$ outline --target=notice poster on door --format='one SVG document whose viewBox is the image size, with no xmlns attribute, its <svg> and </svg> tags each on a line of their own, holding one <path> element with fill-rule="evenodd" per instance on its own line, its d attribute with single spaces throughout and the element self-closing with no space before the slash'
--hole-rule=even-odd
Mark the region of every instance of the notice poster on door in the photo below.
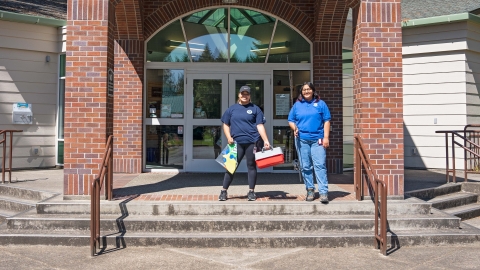
<svg viewBox="0 0 480 270">
<path fill-rule="evenodd" d="M 276 111 L 276 116 L 284 115 L 288 115 L 290 110 L 289 102 L 290 98 L 290 95 L 288 94 L 277 94 L 275 95 Z"/>
<path fill-rule="evenodd" d="M 171 105 L 169 104 L 162 104 L 161 107 L 161 116 L 162 118 L 166 118 L 171 117 Z"/>
</svg>

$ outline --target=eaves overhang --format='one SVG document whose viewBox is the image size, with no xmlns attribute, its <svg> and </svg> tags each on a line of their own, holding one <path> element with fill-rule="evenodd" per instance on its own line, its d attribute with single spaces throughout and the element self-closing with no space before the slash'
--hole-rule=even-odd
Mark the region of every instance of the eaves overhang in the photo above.
<svg viewBox="0 0 480 270">
<path fill-rule="evenodd" d="M 465 21 L 469 21 L 474 22 L 480 24 L 480 16 L 475 15 L 470 13 L 462 13 L 458 14 L 445 15 L 439 16 L 426 18 L 416 19 L 411 20 L 405 19 L 402 22 L 402 28 L 409 28 L 434 25 L 445 24 L 460 22 Z"/>
<path fill-rule="evenodd" d="M 10 12 L 2 11 L 0 9 L 0 20 L 16 22 L 22 23 L 33 24 L 48 26 L 57 27 L 62 27 L 67 25 L 67 21 L 65 20 L 61 20 L 49 18 L 20 14 Z"/>
</svg>

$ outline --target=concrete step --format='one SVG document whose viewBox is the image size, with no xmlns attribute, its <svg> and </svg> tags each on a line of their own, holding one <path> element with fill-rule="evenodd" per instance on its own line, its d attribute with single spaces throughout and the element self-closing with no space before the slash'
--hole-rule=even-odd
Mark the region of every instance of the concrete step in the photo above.
<svg viewBox="0 0 480 270">
<path fill-rule="evenodd" d="M 0 196 L 13 197 L 19 199 L 29 200 L 33 201 L 38 202 L 51 198 L 58 195 L 58 194 L 45 191 L 36 190 L 18 187 L 17 187 L 10 185 L 0 185 Z"/>
<path fill-rule="evenodd" d="M 262 231 L 266 232 L 281 231 L 293 232 L 298 231 L 310 232 L 331 231 L 374 231 L 374 215 L 368 215 L 208 215 L 144 215 L 119 216 L 115 215 L 101 215 L 101 231 L 153 232 L 176 232 L 180 233 L 189 232 L 247 232 Z M 13 230 L 23 229 L 28 230 L 75 230 L 86 231 L 90 230 L 90 215 L 50 215 L 34 214 L 31 210 L 29 214 L 23 214 L 7 219 L 8 229 Z M 458 228 L 460 224 L 460 218 L 448 215 L 440 211 L 436 211 L 428 215 L 397 215 L 388 217 L 388 225 L 391 230 L 426 230 L 452 228 Z"/>
<path fill-rule="evenodd" d="M 459 192 L 438 196 L 428 201 L 428 202 L 432 203 L 432 207 L 436 208 L 437 209 L 444 209 L 456 207 L 473 203 L 476 203 L 478 199 L 478 195 L 474 193 L 466 192 L 460 191 L 462 192 Z"/>
<path fill-rule="evenodd" d="M 22 198 L 18 198 L 9 196 L 1 195 L 0 198 L 0 210 L 5 210 L 17 212 L 21 212 L 26 211 L 35 207 L 36 201 L 31 200 Z"/>
<path fill-rule="evenodd" d="M 462 184 L 462 190 L 467 192 L 476 193 L 476 194 L 480 195 L 480 183 L 478 182 L 465 182 L 463 183 Z"/>
<path fill-rule="evenodd" d="M 100 209 L 101 214 L 127 215 L 374 215 L 374 204 L 370 201 L 366 200 L 364 201 L 347 201 L 331 202 L 325 205 L 317 202 L 246 202 L 232 201 L 220 202 L 216 201 L 212 202 L 178 202 L 174 201 L 170 202 L 160 202 L 130 201 L 127 203 L 116 201 L 102 201 Z M 37 204 L 37 213 L 42 214 L 86 214 L 90 213 L 90 201 L 47 201 Z M 405 200 L 394 200 L 388 201 L 387 206 L 388 215 L 407 214 L 427 214 L 431 212 L 431 204 L 414 198 Z"/>
<path fill-rule="evenodd" d="M 473 218 L 463 221 L 465 223 L 472 226 L 477 228 L 480 229 L 480 216 Z"/>
<path fill-rule="evenodd" d="M 480 216 L 480 203 L 473 203 L 475 204 L 470 204 L 456 207 L 443 210 L 447 213 L 458 217 L 462 219 L 463 220 L 465 220 L 473 218 Z"/>
<path fill-rule="evenodd" d="M 374 236 L 373 231 L 354 232 L 336 231 L 314 232 L 265 232 L 225 232 L 209 233 L 189 232 L 185 233 L 131 232 L 102 234 L 101 242 L 105 247 L 152 246 L 173 247 L 179 248 L 206 247 L 278 248 L 309 247 L 325 248 L 363 246 L 373 246 Z M 387 238 L 388 248 L 398 248 L 406 246 L 427 245 L 441 245 L 476 242 L 480 240 L 480 230 L 466 225 L 461 229 L 450 229 L 429 231 L 401 231 L 401 230 L 389 232 Z M 36 231 L 20 230 L 20 231 L 0 232 L 0 245 L 50 245 L 73 246 L 89 246 L 89 235 L 87 231 L 73 231 L 67 233 L 63 231 L 52 231 L 47 234 L 40 234 Z"/>
<path fill-rule="evenodd" d="M 5 221 L 6 223 L 6 219 L 15 215 L 19 213 L 15 211 L 12 211 L 4 209 L 0 209 L 0 224 L 4 223 Z"/>
<path fill-rule="evenodd" d="M 447 194 L 459 192 L 462 190 L 462 183 L 448 183 L 450 184 L 446 184 L 439 187 L 433 188 L 421 189 L 408 192 L 405 193 L 405 198 L 415 197 L 424 200 L 430 200 L 438 196 L 441 196 Z"/>
</svg>

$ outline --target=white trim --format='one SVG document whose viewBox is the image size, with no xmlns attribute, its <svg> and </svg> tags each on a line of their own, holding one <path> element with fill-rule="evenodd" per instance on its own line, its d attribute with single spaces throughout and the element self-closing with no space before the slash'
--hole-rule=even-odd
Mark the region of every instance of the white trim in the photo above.
<svg viewBox="0 0 480 270">
<path fill-rule="evenodd" d="M 194 71 L 196 70 L 201 71 L 205 73 L 210 72 L 223 72 L 227 73 L 234 72 L 250 72 L 278 70 L 313 70 L 313 63 L 270 63 L 266 64 L 258 63 L 215 63 L 203 62 L 199 63 L 197 62 L 193 63 L 183 62 L 146 62 L 145 65 L 145 70 L 150 69 L 182 69 Z"/>
</svg>

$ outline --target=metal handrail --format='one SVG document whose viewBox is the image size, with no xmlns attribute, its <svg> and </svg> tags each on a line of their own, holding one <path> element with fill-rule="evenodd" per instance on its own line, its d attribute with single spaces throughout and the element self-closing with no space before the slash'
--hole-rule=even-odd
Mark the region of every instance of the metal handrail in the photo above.
<svg viewBox="0 0 480 270">
<path fill-rule="evenodd" d="M 91 252 L 91 256 L 94 256 L 96 252 L 96 247 L 100 245 L 100 192 L 102 188 L 103 183 L 106 176 L 106 188 L 105 192 L 107 201 L 112 199 L 113 182 L 113 135 L 110 135 L 107 141 L 103 158 L 102 162 L 100 166 L 98 177 L 96 177 L 92 183 L 91 188 L 91 212 L 90 229 L 91 233 L 90 242 Z"/>
<path fill-rule="evenodd" d="M 480 145 L 476 143 L 472 140 L 467 137 L 467 133 L 476 133 L 480 134 L 480 130 L 469 130 L 469 128 L 474 127 L 478 128 L 480 125 L 476 124 L 472 124 L 468 125 L 465 125 L 463 130 L 439 130 L 434 133 L 445 133 L 446 165 L 446 183 L 450 182 L 450 173 L 452 173 L 452 181 L 456 184 L 456 167 L 455 148 L 455 144 L 464 150 L 464 181 L 467 182 L 468 180 L 468 172 L 474 172 L 468 169 L 468 160 L 475 159 L 480 163 Z M 452 162 L 452 169 L 449 168 L 449 134 L 451 134 L 451 140 Z M 463 144 L 455 140 L 456 136 L 463 141 Z M 473 147 L 475 151 L 471 151 Z M 463 135 L 459 134 L 463 132 Z M 466 156 L 469 155 L 469 157 Z"/>
<path fill-rule="evenodd" d="M 23 130 L 2 130 L 1 129 L 0 134 L 1 136 L 3 133 L 3 138 L 0 142 L 0 144 L 3 144 L 2 166 L 2 184 L 6 183 L 5 182 L 5 172 L 8 171 L 9 173 L 9 183 L 11 183 L 11 178 L 12 164 L 13 154 L 12 156 L 13 145 L 12 141 L 14 132 L 23 132 Z M 9 166 L 7 169 L 5 165 L 6 157 L 7 136 L 7 132 L 10 136 L 10 141 L 9 139 L 10 144 L 9 159 Z"/>
<path fill-rule="evenodd" d="M 374 193 L 375 213 L 375 248 L 380 249 L 381 253 L 386 256 L 387 236 L 387 183 L 384 181 L 378 178 L 366 152 L 366 149 L 362 141 L 362 138 L 357 134 L 354 135 L 355 143 L 354 147 L 355 151 L 355 168 L 354 183 L 357 201 L 363 200 L 364 189 L 362 177 L 362 165 L 365 170 Z"/>
</svg>

